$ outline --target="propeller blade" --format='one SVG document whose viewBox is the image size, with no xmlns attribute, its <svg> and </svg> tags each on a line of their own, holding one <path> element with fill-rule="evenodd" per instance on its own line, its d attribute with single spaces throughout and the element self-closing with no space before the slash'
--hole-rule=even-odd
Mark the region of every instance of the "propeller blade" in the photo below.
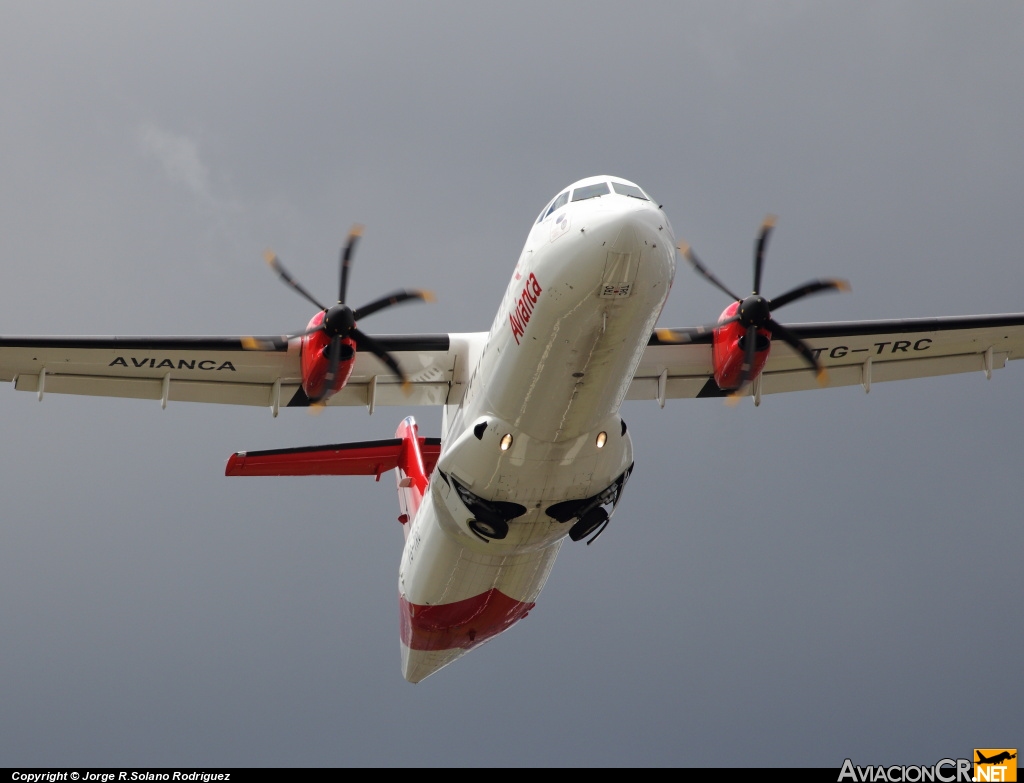
<svg viewBox="0 0 1024 783">
<path fill-rule="evenodd" d="M 324 379 L 322 387 L 318 394 L 314 398 L 310 398 L 310 403 L 315 404 L 319 403 L 326 398 L 331 391 L 336 380 L 341 356 L 342 338 L 336 335 L 332 339 L 329 349 L 329 367 Z"/>
<path fill-rule="evenodd" d="M 341 336 L 336 336 L 332 338 L 329 353 L 329 368 L 325 377 L 324 390 L 324 394 L 332 390 L 338 376 L 338 372 L 343 344 Z"/>
<path fill-rule="evenodd" d="M 281 263 L 277 255 L 272 250 L 267 250 L 264 256 L 267 264 L 273 269 L 284 282 L 317 307 L 325 312 L 328 308 L 323 305 L 314 297 L 296 280 L 291 276 Z"/>
<path fill-rule="evenodd" d="M 734 393 L 739 393 L 745 386 L 752 376 L 757 345 L 757 325 L 751 325 L 748 329 L 745 336 L 745 353 L 740 375 L 739 382 Z"/>
<path fill-rule="evenodd" d="M 271 351 L 276 350 L 276 346 L 273 340 L 248 336 L 241 336 L 240 341 L 243 349 L 250 351 Z"/>
<path fill-rule="evenodd" d="M 692 342 L 698 338 L 711 333 L 716 329 L 728 324 L 741 320 L 740 314 L 735 315 L 722 321 L 683 330 L 664 328 L 656 329 L 654 333 L 658 340 L 664 343 L 684 344 Z"/>
<path fill-rule="evenodd" d="M 788 344 L 802 356 L 815 370 L 818 382 L 823 385 L 827 382 L 827 372 L 815 356 L 813 352 L 807 345 L 788 329 L 771 318 L 766 326 L 772 333 L 774 337 L 778 337 Z"/>
<path fill-rule="evenodd" d="M 275 338 L 263 338 L 252 336 L 244 336 L 240 337 L 240 341 L 244 350 L 257 351 L 274 351 L 279 350 L 278 342 L 282 341 L 286 343 L 294 339 L 304 337 L 324 329 L 324 325 L 322 322 L 319 326 L 313 327 L 302 332 L 285 335 Z"/>
<path fill-rule="evenodd" d="M 305 330 L 301 332 L 287 335 L 282 338 L 288 341 L 307 336 L 319 331 L 323 331 L 327 326 L 323 320 L 319 325 Z"/>
<path fill-rule="evenodd" d="M 416 299 L 428 302 L 436 301 L 433 293 L 428 291 L 414 290 L 400 290 L 391 293 L 357 309 L 353 314 L 354 320 L 358 321 L 383 309 L 403 302 Z"/>
<path fill-rule="evenodd" d="M 769 237 L 776 221 L 776 217 L 772 215 L 768 215 L 763 222 L 756 245 L 753 284 L 753 295 L 759 295 L 764 261 L 764 257 Z"/>
<path fill-rule="evenodd" d="M 687 243 L 683 242 L 678 245 L 678 249 L 700 275 L 703 276 L 706 280 L 737 301 L 742 301 L 743 297 L 738 296 L 732 292 L 711 273 L 700 261 L 690 246 Z"/>
<path fill-rule="evenodd" d="M 851 286 L 847 281 L 839 279 L 821 279 L 810 281 L 770 301 L 770 309 L 773 311 L 786 305 L 809 295 L 824 291 L 834 290 L 839 291 L 851 291 Z"/>
<path fill-rule="evenodd" d="M 397 375 L 402 379 L 403 388 L 407 391 L 411 385 L 407 377 L 395 359 L 385 350 L 381 344 L 357 328 L 354 328 L 351 332 L 351 337 L 355 340 L 358 350 L 365 350 L 374 354 Z"/>
<path fill-rule="evenodd" d="M 350 230 L 341 257 L 339 296 L 338 302 L 344 304 L 346 300 L 349 272 L 356 245 L 363 232 L 364 227 L 359 224 L 354 224 Z"/>
</svg>

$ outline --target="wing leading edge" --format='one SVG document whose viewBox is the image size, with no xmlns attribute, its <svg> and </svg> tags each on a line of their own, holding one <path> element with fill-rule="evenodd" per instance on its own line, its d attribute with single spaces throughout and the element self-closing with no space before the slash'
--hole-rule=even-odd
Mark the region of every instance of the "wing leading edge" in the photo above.
<svg viewBox="0 0 1024 783">
<path fill-rule="evenodd" d="M 1024 358 L 1024 313 L 977 316 L 800 324 L 788 325 L 789 330 L 810 346 L 829 375 L 823 387 L 862 385 L 869 390 L 872 383 L 977 371 L 989 374 L 1009 360 Z M 691 333 L 692 342 L 680 344 L 662 343 L 653 335 L 642 357 L 626 399 L 669 399 L 725 396 L 712 379 L 711 332 L 696 328 L 675 330 Z M 812 369 L 786 344 L 776 340 L 760 378 L 743 391 L 743 395 L 780 393 L 821 388 Z"/>
</svg>

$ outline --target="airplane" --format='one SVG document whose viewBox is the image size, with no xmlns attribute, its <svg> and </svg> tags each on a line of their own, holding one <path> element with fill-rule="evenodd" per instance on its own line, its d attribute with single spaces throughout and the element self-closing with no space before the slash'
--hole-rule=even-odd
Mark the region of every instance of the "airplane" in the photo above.
<svg viewBox="0 0 1024 783">
<path fill-rule="evenodd" d="M 397 303 L 429 299 L 426 291 L 397 291 L 354 310 L 347 302 L 347 286 L 360 230 L 354 228 L 342 250 L 338 302 L 326 306 L 298 282 L 269 250 L 267 260 L 278 277 L 318 309 L 304 330 L 277 337 L 0 337 L 0 376 L 22 391 L 138 398 L 269 407 L 276 418 L 281 408 L 366 407 L 421 405 L 441 407 L 440 437 L 425 437 L 413 417 L 402 418 L 392 439 L 234 453 L 225 467 L 228 476 L 307 475 L 381 475 L 395 470 L 404 546 L 398 572 L 401 666 L 404 679 L 416 683 L 519 623 L 536 604 L 564 540 L 593 542 L 609 526 L 634 467 L 633 441 L 620 411 L 627 400 L 665 401 L 701 397 L 762 400 L 763 395 L 859 384 L 868 392 L 875 383 L 955 373 L 991 372 L 1024 355 L 1024 313 L 940 318 L 787 324 L 777 322 L 776 311 L 806 296 L 849 288 L 841 279 L 816 279 L 769 300 L 760 290 L 773 219 L 766 219 L 755 242 L 752 292 L 736 295 L 675 235 L 663 207 L 637 184 L 617 176 L 584 178 L 557 192 L 535 219 L 488 332 L 369 336 L 356 323 Z M 680 251 L 698 274 L 732 300 L 716 321 L 695 327 L 655 328 L 673 283 Z"/>
<path fill-rule="evenodd" d="M 976 763 L 982 764 L 980 763 L 998 765 L 1002 762 L 1016 758 L 1017 753 L 1011 753 L 1007 751 L 1003 751 L 990 758 L 985 757 L 980 751 L 976 751 L 978 758 Z"/>
</svg>

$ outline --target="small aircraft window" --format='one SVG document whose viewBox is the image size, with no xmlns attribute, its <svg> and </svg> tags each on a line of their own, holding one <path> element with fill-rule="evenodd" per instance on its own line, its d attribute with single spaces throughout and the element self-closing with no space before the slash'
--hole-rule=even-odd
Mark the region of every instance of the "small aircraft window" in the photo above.
<svg viewBox="0 0 1024 783">
<path fill-rule="evenodd" d="M 545 215 L 545 217 L 566 204 L 568 202 L 569 192 L 567 191 L 559 195 L 552 204 Z"/>
<path fill-rule="evenodd" d="M 588 199 L 608 194 L 610 191 L 607 183 L 603 182 L 577 188 L 573 191 L 572 200 L 574 202 Z"/>
<path fill-rule="evenodd" d="M 635 186 L 617 182 L 612 182 L 612 189 L 618 194 L 627 196 L 643 200 L 649 200 L 647 196 L 637 187 Z"/>
</svg>

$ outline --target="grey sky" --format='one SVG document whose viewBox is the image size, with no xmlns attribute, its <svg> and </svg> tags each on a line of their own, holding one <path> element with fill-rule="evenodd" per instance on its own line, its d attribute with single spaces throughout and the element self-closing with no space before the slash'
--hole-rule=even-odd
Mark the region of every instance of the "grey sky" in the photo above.
<svg viewBox="0 0 1024 783">
<path fill-rule="evenodd" d="M 320 416 L 190 405 L 21 394 L 2 389 L 3 524 L 0 528 L 0 765 L 810 765 L 930 763 L 980 747 L 1023 744 L 1020 705 L 1023 369 L 1014 363 L 987 382 L 979 374 L 767 398 L 759 409 L 703 400 L 625 405 L 637 466 L 611 527 L 593 547 L 568 544 L 529 619 L 416 687 L 400 677 L 396 577 L 402 538 L 391 479 L 224 479 L 223 463 L 232 451 L 386 437 L 409 411 L 428 435 L 440 434 L 436 410 L 331 410 Z M 273 334 L 301 328 L 313 313 L 266 270 L 260 256 L 271 245 L 307 287 L 325 297 L 335 288 L 337 250 L 351 222 L 367 224 L 349 291 L 359 303 L 400 285 L 435 289 L 440 304 L 398 308 L 363 324 L 371 333 L 485 330 L 489 325 L 533 217 L 564 184 L 603 172 L 636 180 L 664 204 L 676 230 L 731 287 L 749 280 L 752 243 L 764 213 L 779 214 L 764 277 L 768 295 L 823 274 L 850 278 L 854 293 L 809 300 L 784 311 L 789 322 L 1023 311 L 1024 7 L 1018 3 L 368 3 L 6 3 L 0 9 L 0 246 L 4 256 L 0 334 Z M 688 326 L 712 320 L 728 302 L 681 264 L 661 325 Z"/>
</svg>

